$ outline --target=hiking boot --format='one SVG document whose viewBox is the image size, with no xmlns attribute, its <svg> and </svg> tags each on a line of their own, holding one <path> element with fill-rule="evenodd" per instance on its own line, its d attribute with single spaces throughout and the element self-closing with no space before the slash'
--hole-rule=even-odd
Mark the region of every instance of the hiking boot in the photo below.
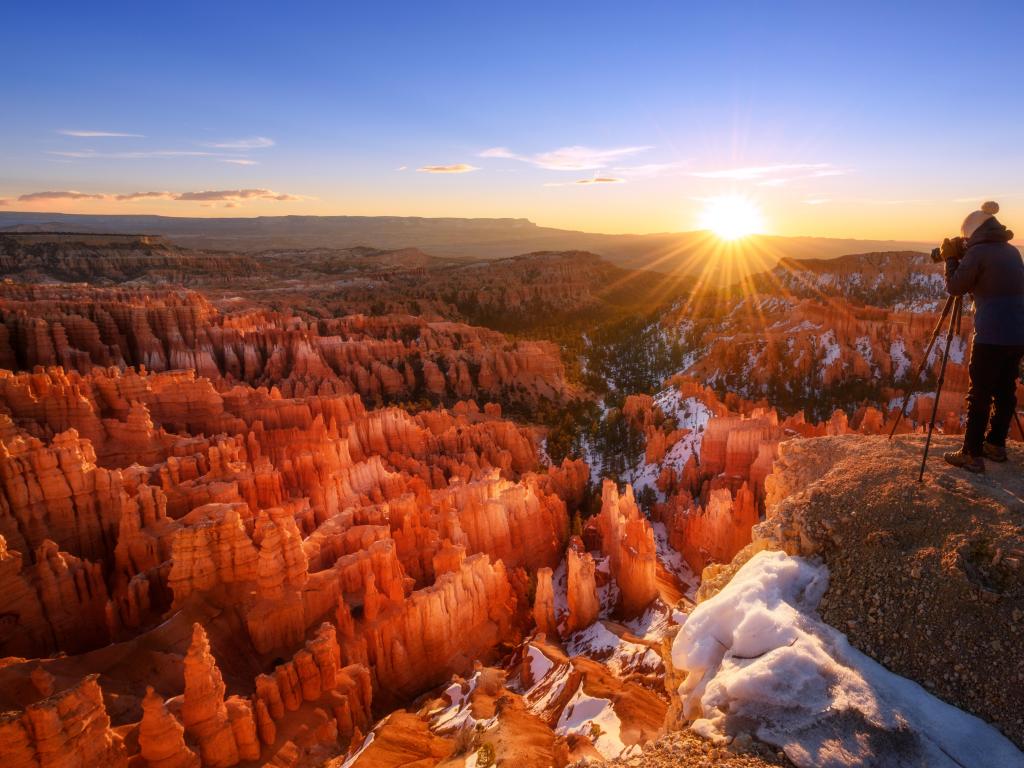
<svg viewBox="0 0 1024 768">
<path fill-rule="evenodd" d="M 962 450 L 954 452 L 948 452 L 944 454 L 944 458 L 947 463 L 974 473 L 985 473 L 985 466 L 982 457 L 978 456 L 973 456 Z"/>
<path fill-rule="evenodd" d="M 1002 463 L 1008 460 L 1007 452 L 1005 447 L 995 445 L 986 441 L 983 445 L 983 454 L 984 458 L 998 463 Z"/>
</svg>

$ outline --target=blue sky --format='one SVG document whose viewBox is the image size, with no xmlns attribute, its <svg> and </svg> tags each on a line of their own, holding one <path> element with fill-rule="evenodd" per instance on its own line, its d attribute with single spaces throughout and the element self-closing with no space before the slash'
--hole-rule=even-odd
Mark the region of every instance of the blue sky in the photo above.
<svg viewBox="0 0 1024 768">
<path fill-rule="evenodd" d="M 1024 230 L 1024 74 L 1018 42 L 1024 29 L 1024 3 L 992 2 L 968 12 L 963 3 L 411 3 L 6 3 L 1 11 L 7 67 L 0 84 L 0 209 L 216 215 L 307 213 L 526 217 L 546 225 L 602 231 L 692 230 L 711 197 L 742 194 L 762 209 L 769 232 L 906 238 L 939 237 L 986 197 L 999 199 L 1009 224 L 1016 208 Z"/>
</svg>

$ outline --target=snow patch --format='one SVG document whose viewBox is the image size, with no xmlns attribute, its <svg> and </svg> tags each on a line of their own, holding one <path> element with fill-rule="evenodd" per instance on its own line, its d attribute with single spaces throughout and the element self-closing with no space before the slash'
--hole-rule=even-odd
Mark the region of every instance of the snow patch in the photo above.
<svg viewBox="0 0 1024 768">
<path fill-rule="evenodd" d="M 684 590 L 685 597 L 691 602 L 695 600 L 699 579 L 695 576 L 682 555 L 669 544 L 667 530 L 663 522 L 657 521 L 651 521 L 655 539 L 657 558 L 676 579 Z"/>
<path fill-rule="evenodd" d="M 431 729 L 439 733 L 455 731 L 466 727 L 486 730 L 495 724 L 497 720 L 497 716 L 484 720 L 478 720 L 472 716 L 472 707 L 471 696 L 478 684 L 480 675 L 478 671 L 465 685 L 465 691 L 462 683 L 454 682 L 444 692 L 450 703 L 447 707 L 441 707 L 431 711 Z"/>
<path fill-rule="evenodd" d="M 372 730 L 365 738 L 359 749 L 346 759 L 340 768 L 351 768 L 367 748 L 373 743 L 375 736 L 374 732 Z"/>
<path fill-rule="evenodd" d="M 523 695 L 527 707 L 533 714 L 542 715 L 548 711 L 560 698 L 571 675 L 572 669 L 571 664 L 560 664 L 542 678 L 536 681 Z"/>
<path fill-rule="evenodd" d="M 900 337 L 892 341 L 890 347 L 890 356 L 893 364 L 894 378 L 898 380 L 906 376 L 910 369 L 912 363 L 907 353 L 904 340 Z"/>
<path fill-rule="evenodd" d="M 762 551 L 745 564 L 719 594 L 695 607 L 673 643 L 672 664 L 689 672 L 680 690 L 685 711 L 701 715 L 692 725 L 694 731 L 707 737 L 722 736 L 738 726 L 782 750 L 800 768 L 827 768 L 869 765 L 926 765 L 932 768 L 1007 768 L 1024 766 L 1024 754 L 988 724 L 933 697 L 917 684 L 892 673 L 851 646 L 843 634 L 820 620 L 815 610 L 828 585 L 828 568 L 783 553 Z"/>
<path fill-rule="evenodd" d="M 643 753 L 640 745 L 626 746 L 621 739 L 621 721 L 615 711 L 612 700 L 590 696 L 584 692 L 582 681 L 572 698 L 564 708 L 555 729 L 558 735 L 578 734 L 591 739 L 594 747 L 606 760 Z"/>
<path fill-rule="evenodd" d="M 566 649 L 570 656 L 584 656 L 603 663 L 616 677 L 623 678 L 633 673 L 649 674 L 663 671 L 664 667 L 660 656 L 652 649 L 644 645 L 625 640 L 612 633 L 602 622 L 598 621 L 586 628 L 575 633 L 567 640 Z"/>
</svg>

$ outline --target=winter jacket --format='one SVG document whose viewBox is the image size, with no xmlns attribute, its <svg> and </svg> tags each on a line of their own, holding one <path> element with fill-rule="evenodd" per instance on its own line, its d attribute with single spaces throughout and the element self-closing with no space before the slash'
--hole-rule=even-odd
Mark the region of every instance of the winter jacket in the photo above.
<svg viewBox="0 0 1024 768">
<path fill-rule="evenodd" d="M 973 294 L 975 306 L 975 341 L 982 344 L 1005 345 L 1024 345 L 1024 261 L 1019 250 L 1008 242 L 1014 234 L 992 217 L 979 227 L 966 243 L 966 253 L 959 262 L 953 259 L 947 260 L 945 273 L 947 290 L 952 295 Z"/>
</svg>

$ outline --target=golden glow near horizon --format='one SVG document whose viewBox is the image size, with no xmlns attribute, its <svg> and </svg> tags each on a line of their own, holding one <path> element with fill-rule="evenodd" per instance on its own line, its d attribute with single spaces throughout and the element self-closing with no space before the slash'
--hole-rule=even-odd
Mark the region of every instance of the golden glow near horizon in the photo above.
<svg viewBox="0 0 1024 768">
<path fill-rule="evenodd" d="M 758 205 L 748 198 L 738 194 L 729 194 L 708 199 L 698 219 L 699 227 L 712 232 L 722 240 L 733 241 L 754 234 L 764 233 L 766 228 L 764 216 Z"/>
</svg>

